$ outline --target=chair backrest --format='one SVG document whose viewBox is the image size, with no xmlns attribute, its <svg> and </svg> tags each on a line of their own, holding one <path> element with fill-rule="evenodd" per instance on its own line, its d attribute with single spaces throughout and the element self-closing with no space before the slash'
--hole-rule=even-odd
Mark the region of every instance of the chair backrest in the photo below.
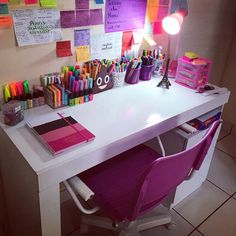
<svg viewBox="0 0 236 236">
<path fill-rule="evenodd" d="M 155 206 L 163 200 L 169 194 L 182 182 L 187 178 L 191 170 L 197 170 L 200 168 L 210 146 L 215 133 L 221 121 L 215 121 L 207 133 L 200 142 L 191 148 L 182 152 L 169 156 L 159 158 L 152 163 L 146 170 L 140 179 L 139 183 L 137 185 L 135 197 L 136 204 L 134 206 L 132 214 L 130 218 L 135 219 L 140 215 L 149 210 Z"/>
</svg>

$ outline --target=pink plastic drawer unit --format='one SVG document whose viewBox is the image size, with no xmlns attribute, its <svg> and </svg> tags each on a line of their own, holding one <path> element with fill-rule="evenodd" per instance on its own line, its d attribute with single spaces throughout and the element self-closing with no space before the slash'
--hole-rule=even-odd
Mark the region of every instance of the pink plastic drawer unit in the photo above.
<svg viewBox="0 0 236 236">
<path fill-rule="evenodd" d="M 182 85 L 193 89 L 197 89 L 198 87 L 203 86 L 207 83 L 208 80 L 211 67 L 211 61 L 207 59 L 203 58 L 197 58 L 198 62 L 201 60 L 202 61 L 207 63 L 203 65 L 198 63 L 194 63 L 194 61 L 188 61 L 182 58 L 178 58 L 178 64 L 175 83 L 176 82 Z"/>
</svg>

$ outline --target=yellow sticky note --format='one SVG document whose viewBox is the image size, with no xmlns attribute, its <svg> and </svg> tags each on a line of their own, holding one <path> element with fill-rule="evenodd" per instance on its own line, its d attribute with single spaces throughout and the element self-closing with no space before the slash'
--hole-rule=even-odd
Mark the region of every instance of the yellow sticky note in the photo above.
<svg viewBox="0 0 236 236">
<path fill-rule="evenodd" d="M 158 2 L 160 1 L 156 0 L 148 0 L 147 4 L 146 13 L 146 19 L 150 22 L 155 22 L 157 20 L 158 8 Z"/>
<path fill-rule="evenodd" d="M 77 47 L 76 50 L 76 62 L 85 62 L 90 60 L 90 50 L 89 46 L 79 46 L 81 47 Z"/>
<path fill-rule="evenodd" d="M 57 5 L 57 0 L 40 0 L 40 7 L 49 8 L 47 7 L 51 8 L 55 8 Z"/>
</svg>

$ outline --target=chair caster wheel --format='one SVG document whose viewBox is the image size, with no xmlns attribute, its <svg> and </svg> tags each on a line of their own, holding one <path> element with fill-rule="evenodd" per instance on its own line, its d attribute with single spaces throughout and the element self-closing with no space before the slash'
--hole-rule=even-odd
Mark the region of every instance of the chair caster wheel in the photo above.
<svg viewBox="0 0 236 236">
<path fill-rule="evenodd" d="M 174 222 L 172 222 L 165 225 L 165 227 L 169 230 L 175 230 L 176 228 L 176 223 Z"/>
<path fill-rule="evenodd" d="M 88 225 L 82 223 L 81 225 L 80 223 L 80 233 L 83 234 L 87 233 L 88 231 Z"/>
</svg>

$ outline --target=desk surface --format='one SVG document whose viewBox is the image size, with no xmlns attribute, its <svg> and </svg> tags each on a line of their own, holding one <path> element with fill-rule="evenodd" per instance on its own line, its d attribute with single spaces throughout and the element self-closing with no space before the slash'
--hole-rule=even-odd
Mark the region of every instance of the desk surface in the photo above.
<svg viewBox="0 0 236 236">
<path fill-rule="evenodd" d="M 47 105 L 25 111 L 25 120 L 32 119 L 38 119 L 46 122 L 56 112 L 65 112 L 65 114 L 71 115 L 96 135 L 95 140 L 76 147 L 54 157 L 47 150 L 27 127 L 24 121 L 14 127 L 7 127 L 1 121 L 0 125 L 38 176 L 57 167 L 61 167 L 71 163 L 76 164 L 75 160 L 79 160 L 78 164 L 81 172 L 82 171 L 132 147 L 171 129 L 183 123 L 226 103 L 229 97 L 229 92 L 220 95 L 216 94 L 208 96 L 201 95 L 192 90 L 179 85 L 172 81 L 172 85 L 169 90 L 156 87 L 159 79 L 153 79 L 150 81 L 142 81 L 135 85 L 126 85 L 122 87 L 112 89 L 94 96 L 94 101 L 80 105 L 53 110 Z M 79 170 L 74 169 L 74 173 Z"/>
</svg>

